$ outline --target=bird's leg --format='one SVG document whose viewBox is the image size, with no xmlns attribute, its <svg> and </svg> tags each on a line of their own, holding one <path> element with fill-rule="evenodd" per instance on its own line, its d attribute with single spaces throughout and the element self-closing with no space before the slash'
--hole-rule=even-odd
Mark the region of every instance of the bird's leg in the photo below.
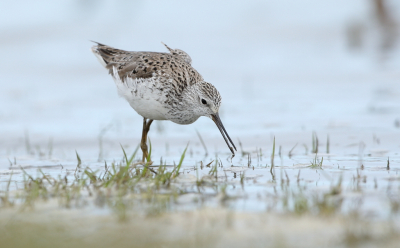
<svg viewBox="0 0 400 248">
<path fill-rule="evenodd" d="M 146 158 L 147 160 L 148 154 L 147 139 L 147 135 L 150 129 L 150 125 L 152 124 L 153 120 L 151 120 L 151 119 L 147 121 L 147 120 L 145 117 L 143 120 L 143 127 L 141 143 L 141 149 L 143 153 L 142 162 L 145 163 Z M 148 162 L 151 162 L 151 160 L 148 160 Z"/>
</svg>

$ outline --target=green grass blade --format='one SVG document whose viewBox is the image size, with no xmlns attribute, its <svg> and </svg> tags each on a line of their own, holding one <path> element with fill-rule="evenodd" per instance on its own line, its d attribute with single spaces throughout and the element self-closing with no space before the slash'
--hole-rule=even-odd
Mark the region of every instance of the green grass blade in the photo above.
<svg viewBox="0 0 400 248">
<path fill-rule="evenodd" d="M 137 153 L 140 145 L 139 143 L 138 145 L 131 156 L 129 160 L 129 164 L 131 164 Z"/>
<path fill-rule="evenodd" d="M 139 148 L 139 145 L 138 145 L 133 153 L 130 157 L 128 160 L 128 158 L 125 150 L 121 144 L 120 145 L 123 151 L 124 157 L 126 162 L 126 166 L 130 166 L 130 165 L 135 157 Z"/>
<path fill-rule="evenodd" d="M 80 157 L 78 153 L 77 152 L 76 150 L 76 155 L 78 162 L 77 167 L 79 167 L 80 166 L 82 162 Z"/>
<path fill-rule="evenodd" d="M 185 154 L 189 145 L 189 142 L 186 147 L 181 156 L 180 161 L 177 167 L 176 172 L 176 176 L 178 175 L 182 164 L 185 157 Z"/>
<path fill-rule="evenodd" d="M 274 135 L 273 146 L 271 157 L 271 166 L 270 171 L 271 173 L 274 167 L 274 162 L 275 148 L 275 137 Z"/>
<path fill-rule="evenodd" d="M 125 160 L 127 165 L 129 164 L 128 161 L 128 160 L 125 150 L 122 145 L 123 144 L 120 144 L 121 148 L 122 148 Z"/>
</svg>

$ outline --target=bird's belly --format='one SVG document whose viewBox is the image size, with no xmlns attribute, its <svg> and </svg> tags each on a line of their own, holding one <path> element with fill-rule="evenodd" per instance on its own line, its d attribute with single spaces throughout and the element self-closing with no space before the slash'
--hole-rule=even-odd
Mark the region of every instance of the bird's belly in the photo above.
<svg viewBox="0 0 400 248">
<path fill-rule="evenodd" d="M 148 119 L 159 120 L 164 120 L 169 119 L 166 117 L 168 110 L 164 103 L 166 97 L 164 93 L 160 88 L 159 83 L 152 78 L 144 79 L 137 79 L 133 80 L 128 78 L 123 82 L 118 77 L 114 77 L 115 82 L 118 90 L 119 95 L 127 100 L 132 108 L 140 115 Z"/>
<path fill-rule="evenodd" d="M 128 101 L 131 107 L 140 115 L 148 119 L 157 120 L 166 120 L 165 114 L 166 110 L 160 102 L 152 98 L 136 98 L 138 99 L 133 99 L 129 101 Z"/>
</svg>

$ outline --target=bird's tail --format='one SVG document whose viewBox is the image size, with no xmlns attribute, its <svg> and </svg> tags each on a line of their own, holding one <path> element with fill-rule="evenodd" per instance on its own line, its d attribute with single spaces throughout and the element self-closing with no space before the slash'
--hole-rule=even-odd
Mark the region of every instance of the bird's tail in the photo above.
<svg viewBox="0 0 400 248">
<path fill-rule="evenodd" d="M 92 41 L 97 44 L 92 47 L 92 51 L 99 60 L 102 65 L 106 68 L 110 70 L 110 75 L 112 72 L 112 67 L 113 67 L 117 64 L 120 59 L 121 55 L 125 53 L 125 51 L 118 49 L 96 42 Z"/>
<path fill-rule="evenodd" d="M 97 58 L 102 65 L 107 68 L 108 61 L 109 57 L 106 52 L 108 46 L 105 45 L 97 42 L 91 41 L 93 42 L 97 44 L 97 45 L 92 46 L 91 50 Z"/>
</svg>

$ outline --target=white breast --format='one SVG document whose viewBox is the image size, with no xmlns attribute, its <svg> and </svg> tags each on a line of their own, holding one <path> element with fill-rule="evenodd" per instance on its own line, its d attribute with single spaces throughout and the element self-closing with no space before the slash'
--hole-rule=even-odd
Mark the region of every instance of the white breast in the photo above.
<svg viewBox="0 0 400 248">
<path fill-rule="evenodd" d="M 113 69 L 113 77 L 118 90 L 119 95 L 127 100 L 132 108 L 139 114 L 144 117 L 148 119 L 159 120 L 167 120 L 166 114 L 168 110 L 164 104 L 165 100 L 165 96 L 162 91 L 158 89 L 162 87 L 158 84 L 160 84 L 154 77 L 150 78 L 142 79 L 133 79 L 129 77 L 123 82 L 120 78 L 118 73 L 115 67 Z"/>
</svg>

